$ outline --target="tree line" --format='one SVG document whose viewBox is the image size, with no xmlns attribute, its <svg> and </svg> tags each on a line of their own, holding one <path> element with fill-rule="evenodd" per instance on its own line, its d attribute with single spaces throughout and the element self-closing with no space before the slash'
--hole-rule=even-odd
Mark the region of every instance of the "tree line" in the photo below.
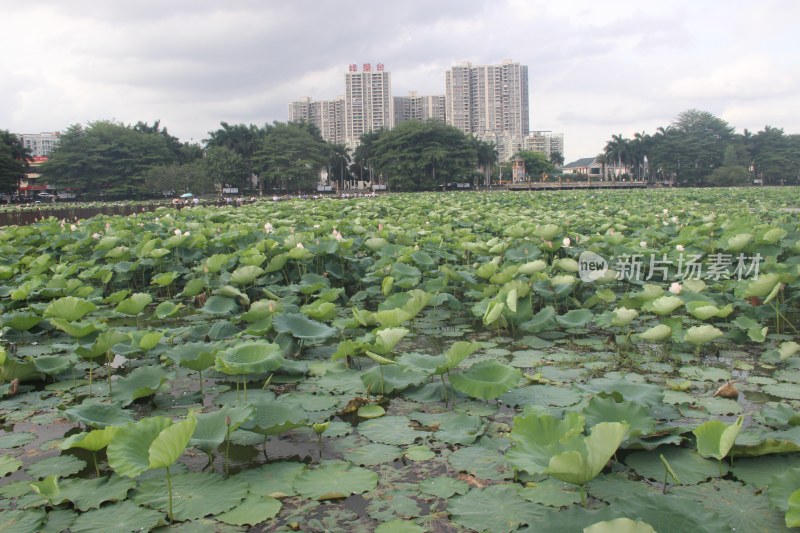
<svg viewBox="0 0 800 533">
<path fill-rule="evenodd" d="M 73 190 L 87 197 L 124 198 L 180 193 L 211 194 L 228 187 L 251 193 L 291 193 L 314 190 L 321 176 L 340 188 L 347 188 L 357 181 L 386 184 L 391 191 L 440 190 L 454 182 L 485 185 L 511 179 L 511 163 L 498 164 L 497 147 L 439 122 L 405 121 L 393 129 L 364 134 L 356 150 L 326 142 L 313 124 L 276 122 L 262 126 L 222 123 L 200 143 L 181 142 L 157 122 L 127 125 L 111 120 L 69 126 L 47 161 L 38 170 L 49 184 L 61 190 Z M 710 185 L 743 185 L 757 179 L 766 184 L 800 183 L 800 135 L 787 135 L 780 129 L 767 126 L 761 131 L 738 134 L 731 125 L 707 112 L 690 110 L 680 114 L 669 126 L 659 128 L 653 135 L 642 132 L 629 139 L 614 134 L 596 159 L 606 179 L 636 179 L 672 182 L 681 186 Z M 0 191 L 13 191 L 19 178 L 27 171 L 30 155 L 16 136 L 0 129 Z M 564 162 L 563 155 L 521 151 L 514 154 L 523 158 L 529 179 L 538 180 L 556 172 Z"/>
<path fill-rule="evenodd" d="M 602 175 L 610 178 L 670 182 L 679 186 L 732 185 L 745 185 L 755 182 L 767 185 L 800 184 L 800 135 L 784 133 L 783 129 L 767 126 L 756 133 L 746 130 L 740 135 L 725 121 L 708 112 L 696 110 L 688 110 L 678 115 L 670 125 L 658 128 L 654 134 L 636 133 L 630 140 L 615 134 L 606 144 L 604 150 L 595 160 L 603 166 Z"/>
</svg>

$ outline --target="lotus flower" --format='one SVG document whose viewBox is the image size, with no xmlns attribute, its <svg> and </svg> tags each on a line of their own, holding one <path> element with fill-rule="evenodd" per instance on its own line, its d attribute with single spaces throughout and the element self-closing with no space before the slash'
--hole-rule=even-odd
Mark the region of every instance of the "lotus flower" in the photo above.
<svg viewBox="0 0 800 533">
<path fill-rule="evenodd" d="M 647 246 L 647 242 L 643 240 L 644 241 L 640 241 L 639 246 L 643 248 L 646 248 Z"/>
<path fill-rule="evenodd" d="M 264 224 L 264 229 L 266 233 L 272 233 L 273 231 L 273 227 L 271 223 L 268 223 Z"/>
<path fill-rule="evenodd" d="M 562 241 L 562 246 L 565 247 L 570 247 L 571 243 L 571 240 L 567 237 L 565 237 Z"/>
<path fill-rule="evenodd" d="M 679 252 L 683 252 L 685 251 L 685 247 L 683 245 L 679 244 L 677 245 L 676 246 L 676 250 Z"/>
<path fill-rule="evenodd" d="M 182 232 L 181 230 L 176 228 L 174 231 L 175 236 L 179 236 L 183 233 Z"/>
<path fill-rule="evenodd" d="M 674 282 L 670 285 L 669 292 L 676 295 L 681 293 L 680 292 L 682 291 L 682 286 L 680 282 Z"/>
</svg>

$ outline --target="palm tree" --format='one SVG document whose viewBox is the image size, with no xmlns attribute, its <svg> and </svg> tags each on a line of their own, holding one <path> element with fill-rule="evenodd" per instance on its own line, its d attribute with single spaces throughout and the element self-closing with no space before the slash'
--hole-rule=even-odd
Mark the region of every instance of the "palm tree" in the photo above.
<svg viewBox="0 0 800 533">
<path fill-rule="evenodd" d="M 498 161 L 498 154 L 495 142 L 485 141 L 471 136 L 471 143 L 477 154 L 477 163 L 478 169 L 484 176 L 484 185 L 488 187 L 491 185 L 491 172 L 492 166 Z"/>
<path fill-rule="evenodd" d="M 564 157 L 561 152 L 556 150 L 551 152 L 549 159 L 552 164 L 558 168 L 564 164 Z"/>
</svg>

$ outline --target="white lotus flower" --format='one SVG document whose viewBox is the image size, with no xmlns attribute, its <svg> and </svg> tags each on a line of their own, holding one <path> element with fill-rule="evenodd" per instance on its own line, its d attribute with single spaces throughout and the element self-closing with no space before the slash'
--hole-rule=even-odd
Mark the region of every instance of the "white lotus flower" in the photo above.
<svg viewBox="0 0 800 533">
<path fill-rule="evenodd" d="M 70 231 L 74 231 L 73 232 L 77 230 L 77 226 L 75 224 L 71 224 L 70 227 Z"/>
<path fill-rule="evenodd" d="M 677 282 L 674 282 L 670 285 L 669 292 L 676 295 L 680 293 L 682 291 L 682 287 L 681 283 Z"/>
<path fill-rule="evenodd" d="M 304 248 L 303 244 L 299 242 L 298 242 L 296 246 L 298 248 L 302 248 L 300 249 Z"/>
<path fill-rule="evenodd" d="M 92 238 L 96 240 L 100 239 L 101 236 L 100 233 L 95 232 L 95 233 L 92 234 Z"/>
<path fill-rule="evenodd" d="M 189 236 L 190 234 L 190 233 L 188 230 L 184 232 L 183 235 L 185 236 Z"/>
<path fill-rule="evenodd" d="M 685 251 L 685 247 L 683 245 L 679 244 L 677 245 L 676 246 L 676 250 L 680 252 L 684 252 Z"/>
<path fill-rule="evenodd" d="M 182 233 L 183 232 L 179 229 L 175 229 L 174 232 L 175 236 L 180 236 Z"/>
<path fill-rule="evenodd" d="M 562 246 L 565 247 L 570 247 L 571 243 L 571 240 L 567 237 L 565 237 L 562 241 Z"/>
<path fill-rule="evenodd" d="M 273 232 L 273 228 L 272 224 L 268 222 L 269 223 L 264 224 L 264 229 L 266 233 L 271 233 Z"/>
<path fill-rule="evenodd" d="M 647 242 L 643 240 L 644 241 L 640 241 L 639 246 L 643 248 L 646 248 L 647 246 Z"/>
</svg>

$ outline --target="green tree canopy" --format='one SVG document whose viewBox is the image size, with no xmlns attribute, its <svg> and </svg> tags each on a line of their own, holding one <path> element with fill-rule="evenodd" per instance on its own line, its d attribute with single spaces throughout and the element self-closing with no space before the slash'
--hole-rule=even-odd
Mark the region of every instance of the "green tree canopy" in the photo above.
<svg viewBox="0 0 800 533">
<path fill-rule="evenodd" d="M 172 194 L 179 195 L 186 192 L 191 192 L 197 195 L 214 193 L 214 183 L 202 161 L 196 161 L 192 163 L 158 165 L 148 168 L 143 174 L 143 187 L 146 192 L 152 195 Z"/>
<path fill-rule="evenodd" d="M 151 167 L 176 162 L 174 153 L 170 149 L 164 134 L 139 131 L 123 124 L 111 121 L 96 121 L 84 126 L 76 124 L 71 126 L 61 136 L 59 144 L 41 168 L 43 177 L 52 185 L 79 190 L 90 196 L 101 194 L 108 196 L 129 196 L 144 190 L 144 172 Z"/>
<path fill-rule="evenodd" d="M 6 130 L 0 130 L 0 193 L 10 193 L 17 188 L 19 181 L 24 175 L 29 166 L 28 162 L 30 158 L 30 151 L 24 147 L 20 138 Z"/>
<path fill-rule="evenodd" d="M 514 154 L 523 158 L 525 162 L 525 171 L 532 181 L 540 181 L 544 174 L 548 174 L 552 172 L 555 167 L 549 160 L 546 154 L 539 152 L 522 150 Z"/>
<path fill-rule="evenodd" d="M 267 126 L 265 134 L 253 157 L 254 169 L 266 183 L 268 189 L 277 189 L 293 192 L 313 189 L 319 178 L 320 172 L 328 163 L 330 155 L 330 145 L 323 140 L 319 132 L 313 125 L 292 123 L 281 123 L 277 121 L 271 125 Z"/>
<path fill-rule="evenodd" d="M 408 121 L 400 124 L 392 130 L 382 132 L 374 145 L 371 158 L 376 168 L 386 175 L 390 188 L 394 190 L 421 190 L 437 188 L 451 181 L 471 181 L 477 162 L 477 154 L 467 138 L 460 130 L 437 121 Z"/>
<path fill-rule="evenodd" d="M 205 157 L 202 161 L 202 166 L 208 176 L 213 182 L 222 186 L 239 187 L 241 190 L 247 187 L 250 174 L 250 165 L 245 161 L 243 157 L 229 148 L 220 146 L 212 146 L 206 149 Z"/>
</svg>

